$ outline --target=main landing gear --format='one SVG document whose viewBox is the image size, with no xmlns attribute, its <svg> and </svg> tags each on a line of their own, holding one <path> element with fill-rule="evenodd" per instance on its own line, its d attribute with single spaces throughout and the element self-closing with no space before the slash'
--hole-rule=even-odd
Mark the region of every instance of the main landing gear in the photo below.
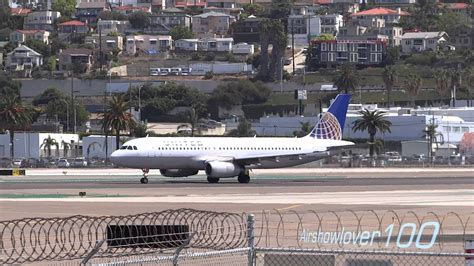
<svg viewBox="0 0 474 266">
<path fill-rule="evenodd" d="M 213 177 L 209 177 L 208 175 L 207 180 L 209 183 L 218 183 L 219 182 L 219 178 Z"/>
<path fill-rule="evenodd" d="M 140 180 L 141 185 L 142 184 L 146 184 L 148 183 L 148 179 L 147 176 L 149 172 L 149 169 L 142 169 L 143 173 L 143 177 Z"/>
<path fill-rule="evenodd" d="M 250 177 L 247 169 L 245 172 L 239 174 L 238 178 L 238 182 L 241 183 L 249 183 L 250 181 Z"/>
</svg>

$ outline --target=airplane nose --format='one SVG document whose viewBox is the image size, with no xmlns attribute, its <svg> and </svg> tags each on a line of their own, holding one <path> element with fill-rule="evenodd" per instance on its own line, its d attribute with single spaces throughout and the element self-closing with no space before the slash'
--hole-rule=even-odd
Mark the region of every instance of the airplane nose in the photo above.
<svg viewBox="0 0 474 266">
<path fill-rule="evenodd" d="M 119 156 L 118 151 L 114 151 L 110 156 L 110 161 L 115 164 L 117 164 L 119 161 Z"/>
</svg>

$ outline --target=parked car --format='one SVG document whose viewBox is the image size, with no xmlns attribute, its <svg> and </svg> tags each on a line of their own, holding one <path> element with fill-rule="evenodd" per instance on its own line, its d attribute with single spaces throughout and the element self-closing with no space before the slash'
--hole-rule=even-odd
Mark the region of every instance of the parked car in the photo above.
<svg viewBox="0 0 474 266">
<path fill-rule="evenodd" d="M 180 75 L 181 73 L 181 68 L 171 68 L 170 71 L 170 75 Z"/>
<path fill-rule="evenodd" d="M 168 68 L 161 68 L 160 70 L 160 74 L 161 76 L 165 76 L 169 75 L 170 71 L 170 69 Z"/>
<path fill-rule="evenodd" d="M 70 166 L 70 164 L 68 160 L 66 159 L 59 159 L 57 163 L 57 166 L 60 168 L 69 168 Z"/>
<path fill-rule="evenodd" d="M 88 163 L 87 165 L 87 161 L 86 159 L 82 157 L 77 157 L 79 158 L 75 158 L 72 162 L 72 166 L 75 167 L 87 167 Z"/>
<path fill-rule="evenodd" d="M 398 152 L 394 151 L 390 152 L 387 152 L 386 151 L 385 156 L 388 162 L 396 163 L 397 162 L 402 162 L 402 158 Z"/>
<path fill-rule="evenodd" d="M 21 158 L 16 158 L 12 160 L 12 167 L 17 168 L 21 167 L 22 161 L 25 159 Z"/>
<path fill-rule="evenodd" d="M 190 75 L 192 70 L 192 68 L 182 68 L 181 71 L 181 75 L 186 76 Z"/>
<path fill-rule="evenodd" d="M 160 74 L 160 68 L 150 68 L 150 76 L 159 76 Z"/>
</svg>

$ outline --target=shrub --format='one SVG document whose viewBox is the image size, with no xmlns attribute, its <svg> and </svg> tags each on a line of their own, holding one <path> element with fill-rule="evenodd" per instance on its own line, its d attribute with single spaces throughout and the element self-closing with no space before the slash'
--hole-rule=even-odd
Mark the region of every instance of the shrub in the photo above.
<svg viewBox="0 0 474 266">
<path fill-rule="evenodd" d="M 211 71 L 207 72 L 206 72 L 203 78 L 203 79 L 208 80 L 213 78 L 213 72 Z"/>
<path fill-rule="evenodd" d="M 207 53 L 205 57 L 205 60 L 208 61 L 213 61 L 215 58 L 215 54 L 211 52 L 209 53 Z"/>
<path fill-rule="evenodd" d="M 201 57 L 199 53 L 196 52 L 191 55 L 191 60 L 196 61 L 202 60 L 201 59 Z"/>
</svg>

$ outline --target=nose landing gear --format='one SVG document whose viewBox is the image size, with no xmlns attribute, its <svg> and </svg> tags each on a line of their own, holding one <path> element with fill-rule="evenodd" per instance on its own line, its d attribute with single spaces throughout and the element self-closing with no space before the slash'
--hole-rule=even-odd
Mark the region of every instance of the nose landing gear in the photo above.
<svg viewBox="0 0 474 266">
<path fill-rule="evenodd" d="M 143 184 L 147 184 L 148 182 L 148 178 L 147 178 L 149 171 L 149 169 L 142 169 L 143 173 L 143 177 L 140 179 L 140 183 Z"/>
</svg>

